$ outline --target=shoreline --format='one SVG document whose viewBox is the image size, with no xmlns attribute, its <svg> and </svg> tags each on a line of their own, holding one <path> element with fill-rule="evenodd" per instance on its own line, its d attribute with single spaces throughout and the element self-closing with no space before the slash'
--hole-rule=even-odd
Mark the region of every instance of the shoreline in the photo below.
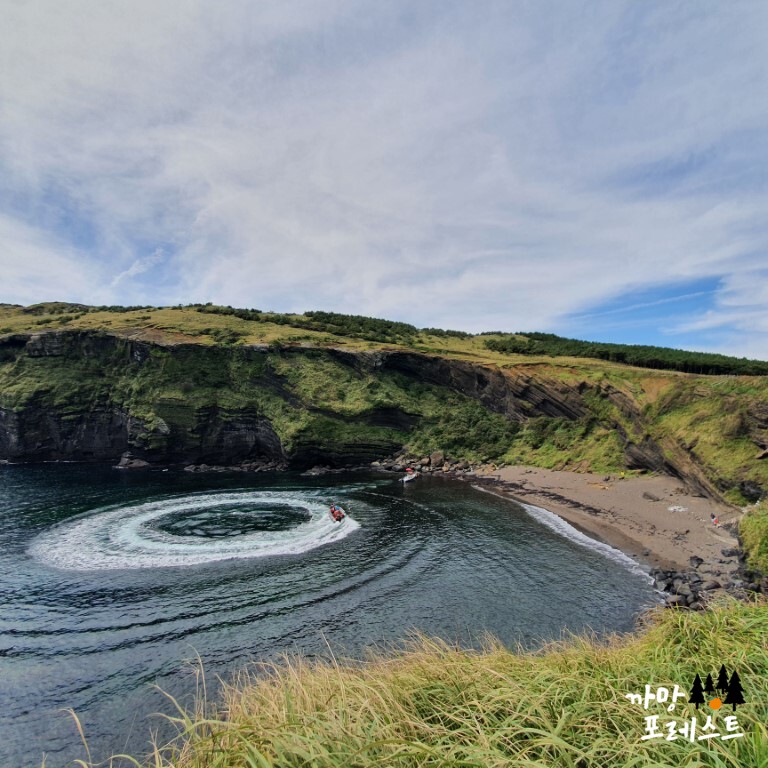
<svg viewBox="0 0 768 768">
<path fill-rule="evenodd" d="M 741 509 L 692 493 L 677 478 L 657 475 L 631 476 L 624 479 L 614 474 L 579 473 L 517 466 L 499 468 L 489 468 L 458 477 L 465 481 L 473 482 L 518 503 L 540 507 L 560 518 L 588 537 L 617 549 L 653 574 L 660 572 L 681 576 L 692 571 L 700 582 L 716 581 L 719 587 L 729 587 L 734 579 L 738 580 L 739 560 L 738 554 L 739 542 L 729 529 L 741 516 Z M 718 518 L 719 526 L 712 524 L 711 514 Z"/>
</svg>

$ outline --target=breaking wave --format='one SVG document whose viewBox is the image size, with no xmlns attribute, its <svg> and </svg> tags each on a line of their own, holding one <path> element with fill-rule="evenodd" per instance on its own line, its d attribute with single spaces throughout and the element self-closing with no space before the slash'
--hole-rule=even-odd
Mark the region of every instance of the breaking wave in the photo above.
<svg viewBox="0 0 768 768">
<path fill-rule="evenodd" d="M 297 495 L 283 492 L 245 491 L 186 495 L 134 505 L 97 509 L 52 528 L 34 540 L 28 551 L 37 560 L 61 569 L 80 571 L 190 566 L 230 559 L 242 559 L 281 555 L 296 555 L 342 539 L 361 526 L 348 515 L 340 524 L 330 520 L 326 503 L 308 494 Z"/>
</svg>

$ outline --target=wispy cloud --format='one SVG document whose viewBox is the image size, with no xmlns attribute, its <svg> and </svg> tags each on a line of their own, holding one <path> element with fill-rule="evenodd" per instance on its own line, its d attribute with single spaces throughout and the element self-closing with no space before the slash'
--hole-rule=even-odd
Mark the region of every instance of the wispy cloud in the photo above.
<svg viewBox="0 0 768 768">
<path fill-rule="evenodd" d="M 163 253 L 162 249 L 157 249 L 151 256 L 144 258 L 136 259 L 127 269 L 122 271 L 110 282 L 109 289 L 114 289 L 122 283 L 148 271 L 163 260 Z"/>
<path fill-rule="evenodd" d="M 763 39 L 768 10 L 763 4 L 576 3 L 389 3 L 307 0 L 270 4 L 231 0 L 211 5 L 61 1 L 8 6 L 0 34 L 0 205 L 7 226 L 35 237 L 13 237 L 0 252 L 4 300 L 25 301 L 51 297 L 41 274 L 65 274 L 56 298 L 132 303 L 171 303 L 201 300 L 287 310 L 328 308 L 472 330 L 533 328 L 566 332 L 571 318 L 627 294 L 713 277 L 720 286 L 708 306 L 669 328 L 702 346 L 752 350 L 767 340 L 765 290 L 754 280 L 766 266 L 766 114 L 762 92 L 768 61 Z M 101 278 L 72 279 L 78 271 Z M 648 331 L 657 343 L 665 331 Z"/>
</svg>

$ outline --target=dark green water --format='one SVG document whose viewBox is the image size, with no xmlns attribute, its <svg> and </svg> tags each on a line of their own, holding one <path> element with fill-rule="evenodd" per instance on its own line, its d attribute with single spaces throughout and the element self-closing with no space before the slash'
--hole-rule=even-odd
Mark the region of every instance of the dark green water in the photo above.
<svg viewBox="0 0 768 768">
<path fill-rule="evenodd" d="M 283 652 L 358 654 L 368 645 L 399 642 L 414 628 L 471 647 L 487 631 L 509 644 L 535 644 L 569 630 L 630 631 L 637 613 L 656 600 L 648 581 L 614 554 L 582 545 L 531 517 L 523 508 L 459 482 L 424 478 L 405 487 L 388 476 L 351 474 L 312 478 L 294 476 L 192 475 L 177 471 L 120 472 L 109 468 L 58 465 L 41 467 L 0 467 L 0 766 L 39 765 L 44 752 L 50 768 L 84 756 L 73 721 L 59 710 L 73 707 L 84 725 L 95 760 L 127 749 L 138 755 L 147 751 L 149 730 L 162 724 L 152 713 L 172 711 L 153 683 L 182 698 L 194 691 L 195 677 L 183 660 L 200 654 L 209 678 L 228 675 L 252 660 L 271 658 Z M 333 524 L 324 513 L 330 501 L 340 502 L 351 514 L 343 524 Z"/>
</svg>

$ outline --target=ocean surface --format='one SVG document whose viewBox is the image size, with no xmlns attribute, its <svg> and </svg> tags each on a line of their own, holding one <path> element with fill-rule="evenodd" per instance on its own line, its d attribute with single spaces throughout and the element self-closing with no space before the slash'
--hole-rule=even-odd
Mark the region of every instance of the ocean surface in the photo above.
<svg viewBox="0 0 768 768">
<path fill-rule="evenodd" d="M 573 630 L 630 631 L 639 612 L 657 601 L 649 580 L 621 554 L 586 538 L 544 511 L 520 506 L 457 481 L 426 477 L 405 486 L 390 476 L 352 473 L 310 478 L 293 475 L 192 474 L 174 470 L 120 471 L 107 467 L 62 464 L 33 467 L 0 466 L 0 767 L 39 766 L 45 753 L 47 768 L 56 768 L 85 755 L 73 718 L 61 710 L 73 708 L 82 723 L 94 760 L 126 750 L 139 756 L 148 751 L 150 730 L 172 735 L 157 713 L 174 714 L 160 688 L 188 703 L 196 685 L 194 658 L 200 657 L 212 692 L 216 675 L 226 677 L 252 661 L 273 659 L 286 652 L 317 656 L 355 656 L 371 645 L 397 646 L 415 630 L 475 648 L 489 632 L 509 645 L 534 646 Z M 340 503 L 350 514 L 343 523 L 333 523 L 326 512 L 331 501 Z"/>
</svg>

